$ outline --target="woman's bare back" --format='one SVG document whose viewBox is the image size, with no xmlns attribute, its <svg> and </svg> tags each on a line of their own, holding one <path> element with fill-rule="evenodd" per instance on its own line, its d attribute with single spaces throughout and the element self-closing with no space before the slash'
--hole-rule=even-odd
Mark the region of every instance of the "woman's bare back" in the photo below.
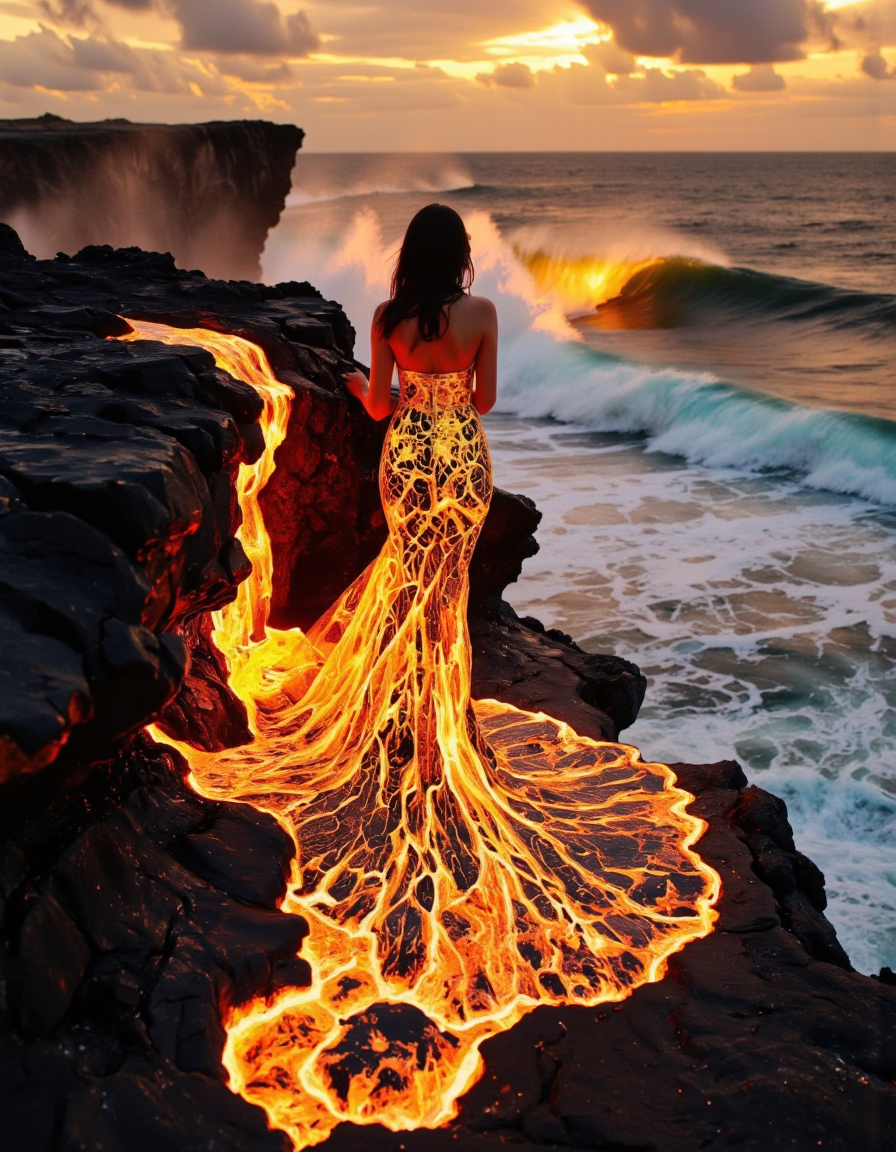
<svg viewBox="0 0 896 1152">
<path fill-rule="evenodd" d="M 488 298 L 465 295 L 446 308 L 448 321 L 446 329 L 438 339 L 428 342 L 421 338 L 418 318 L 410 317 L 400 321 L 387 340 L 382 336 L 378 321 L 385 304 L 380 305 L 374 316 L 371 333 L 371 370 L 369 384 L 361 372 L 350 374 L 344 379 L 350 391 L 360 399 L 374 419 L 382 419 L 394 409 L 394 403 L 389 399 L 394 366 L 411 371 L 427 373 L 442 373 L 463 371 L 475 364 L 474 405 L 481 414 L 489 411 L 495 403 L 497 382 L 497 313 L 494 305 Z"/>
<path fill-rule="evenodd" d="M 447 325 L 442 336 L 432 341 L 424 341 L 420 335 L 418 319 L 414 317 L 405 318 L 398 324 L 386 342 L 390 348 L 399 367 L 413 371 L 432 373 L 461 371 L 469 367 L 476 361 L 482 345 L 497 322 L 494 305 L 487 298 L 464 295 L 447 307 Z M 376 312 L 377 319 L 385 303 Z"/>
</svg>

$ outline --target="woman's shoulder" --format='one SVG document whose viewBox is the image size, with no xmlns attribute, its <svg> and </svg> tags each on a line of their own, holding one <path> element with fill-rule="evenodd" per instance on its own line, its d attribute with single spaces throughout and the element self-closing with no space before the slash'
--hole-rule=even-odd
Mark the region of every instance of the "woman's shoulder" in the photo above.
<svg viewBox="0 0 896 1152">
<path fill-rule="evenodd" d="M 468 308 L 475 308 L 480 311 L 487 313 L 492 313 L 496 311 L 496 307 L 493 301 L 489 298 L 485 296 L 475 295 L 465 293 L 461 299 Z"/>
<path fill-rule="evenodd" d="M 495 304 L 490 298 L 483 296 L 476 296 L 465 294 L 457 303 L 469 317 L 487 325 L 496 318 L 497 312 Z"/>
</svg>

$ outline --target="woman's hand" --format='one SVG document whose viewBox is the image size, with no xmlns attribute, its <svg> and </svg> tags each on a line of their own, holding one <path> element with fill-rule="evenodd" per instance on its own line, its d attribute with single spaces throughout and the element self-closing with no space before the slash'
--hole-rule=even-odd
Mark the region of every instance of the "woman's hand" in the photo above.
<svg viewBox="0 0 896 1152">
<path fill-rule="evenodd" d="M 388 346 L 384 346 L 388 357 L 388 363 L 383 363 L 382 350 L 374 339 L 373 346 L 373 354 L 370 381 L 360 369 L 353 369 L 343 374 L 343 382 L 350 394 L 360 400 L 369 415 L 376 421 L 383 419 L 395 410 L 395 402 L 390 393 L 391 381 L 394 359 Z"/>
<path fill-rule="evenodd" d="M 343 375 L 343 382 L 350 393 L 357 398 L 364 404 L 368 394 L 369 383 L 365 374 L 358 369 L 353 369 Z"/>
</svg>

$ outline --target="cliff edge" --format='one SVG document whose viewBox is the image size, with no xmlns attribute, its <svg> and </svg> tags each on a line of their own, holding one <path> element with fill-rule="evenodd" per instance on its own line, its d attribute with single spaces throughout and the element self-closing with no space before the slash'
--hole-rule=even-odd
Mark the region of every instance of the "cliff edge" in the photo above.
<svg viewBox="0 0 896 1152">
<path fill-rule="evenodd" d="M 123 119 L 79 124 L 50 114 L 34 119 L 0 121 L 0 219 L 16 228 L 31 250 L 42 256 L 75 252 L 89 244 L 135 245 L 151 251 L 171 252 L 181 267 L 200 268 L 210 276 L 257 280 L 260 273 L 259 259 L 269 230 L 277 224 L 291 186 L 291 173 L 305 133 L 295 126 L 252 121 L 175 125 L 135 124 Z"/>
</svg>

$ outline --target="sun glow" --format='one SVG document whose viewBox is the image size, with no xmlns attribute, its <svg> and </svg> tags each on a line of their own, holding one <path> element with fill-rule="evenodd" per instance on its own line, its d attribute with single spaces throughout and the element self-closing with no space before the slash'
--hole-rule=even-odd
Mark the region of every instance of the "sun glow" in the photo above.
<svg viewBox="0 0 896 1152">
<path fill-rule="evenodd" d="M 401 524 L 377 560 L 311 632 L 273 630 L 267 623 L 273 576 L 271 548 L 258 501 L 287 428 L 292 392 L 275 378 L 261 349 L 239 337 L 133 321 L 133 338 L 206 348 L 222 368 L 254 386 L 264 400 L 265 453 L 254 466 L 240 466 L 237 491 L 244 518 L 238 535 L 254 568 L 232 603 L 214 615 L 214 639 L 229 664 L 231 687 L 247 706 L 255 741 L 215 755 L 176 743 L 189 762 L 196 791 L 217 799 L 241 800 L 274 814 L 296 842 L 296 860 L 283 911 L 305 916 L 311 929 L 302 953 L 313 971 L 313 984 L 235 1007 L 228 1021 L 224 1058 L 232 1089 L 265 1109 L 272 1125 L 289 1133 L 297 1150 L 323 1142 L 340 1122 L 381 1123 L 395 1131 L 446 1124 L 483 1068 L 478 1047 L 540 1004 L 594 1004 L 625 999 L 637 986 L 662 978 L 669 955 L 712 930 L 720 879 L 692 850 L 706 825 L 685 811 L 689 799 L 664 765 L 643 763 L 634 748 L 580 738 L 566 724 L 489 700 L 475 703 L 476 725 L 461 703 L 469 696 L 470 661 L 463 573 L 488 505 L 490 485 L 481 435 L 449 395 L 439 418 L 463 457 L 447 470 L 460 487 L 445 507 L 422 508 L 413 403 L 406 412 L 407 432 L 391 438 L 383 501 Z"/>
<path fill-rule="evenodd" d="M 583 47 L 611 39 L 612 33 L 586 16 L 576 19 L 563 21 L 547 28 L 518 34 L 499 37 L 481 42 L 479 46 L 485 49 L 490 55 L 505 56 L 523 52 L 531 55 L 554 56 L 578 55 L 582 60 L 581 51 Z"/>
<path fill-rule="evenodd" d="M 11 41 L 21 36 L 25 36 L 31 33 L 39 33 L 41 24 L 37 17 L 26 14 L 23 10 L 23 14 L 0 14 L 0 40 L 7 40 Z"/>
</svg>

